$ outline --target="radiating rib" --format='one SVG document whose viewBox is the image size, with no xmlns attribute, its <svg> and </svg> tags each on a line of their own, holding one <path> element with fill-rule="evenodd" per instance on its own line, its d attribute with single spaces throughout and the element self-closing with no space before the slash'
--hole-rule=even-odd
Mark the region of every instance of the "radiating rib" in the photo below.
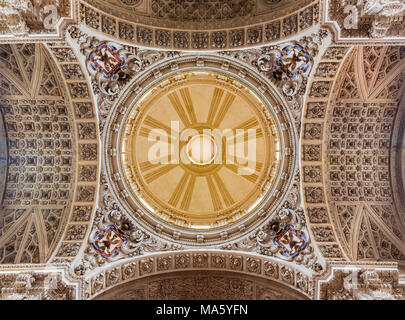
<svg viewBox="0 0 405 320">
<path fill-rule="evenodd" d="M 235 126 L 234 130 L 239 129 L 243 129 L 245 130 L 256 127 L 259 124 L 256 118 L 251 118 L 246 121 L 242 123 L 236 127 Z"/>
<path fill-rule="evenodd" d="M 243 141 L 248 141 L 250 139 L 248 130 L 254 129 L 255 128 L 250 128 L 248 129 L 244 129 L 246 130 L 242 133 L 237 133 L 235 134 L 235 138 L 239 138 L 243 133 Z M 257 139 L 263 137 L 263 132 L 262 128 L 258 127 L 260 128 L 256 128 L 256 135 L 253 137 Z"/>
<path fill-rule="evenodd" d="M 148 115 L 145 119 L 144 122 L 144 124 L 157 129 L 161 129 L 169 133 L 171 132 L 171 128 L 160 121 Z"/>
<path fill-rule="evenodd" d="M 234 173 L 249 181 L 253 183 L 257 183 L 256 182 L 258 178 L 258 176 L 257 174 L 247 175 L 240 175 L 238 172 L 238 168 L 243 168 L 245 167 L 240 165 L 234 164 L 226 164 L 225 167 Z"/>
<path fill-rule="evenodd" d="M 168 172 L 177 166 L 178 165 L 172 165 L 158 164 L 153 166 L 157 167 L 159 168 L 155 170 L 144 175 L 144 178 L 148 184 L 152 182 L 163 175 L 167 174 Z"/>
<path fill-rule="evenodd" d="M 191 176 L 191 177 L 186 188 L 180 207 L 183 210 L 188 210 L 192 198 L 192 194 L 194 189 L 196 178 L 195 176 Z"/>
<path fill-rule="evenodd" d="M 153 128 L 154 129 L 159 129 L 165 131 L 168 137 L 173 138 L 171 139 L 176 138 L 172 135 L 177 135 L 178 133 L 177 131 L 173 131 L 172 128 L 157 120 L 150 116 L 147 116 L 144 121 L 143 124 Z M 143 137 L 148 138 L 152 129 L 145 127 L 141 127 L 140 132 L 139 130 L 139 135 Z"/>
</svg>

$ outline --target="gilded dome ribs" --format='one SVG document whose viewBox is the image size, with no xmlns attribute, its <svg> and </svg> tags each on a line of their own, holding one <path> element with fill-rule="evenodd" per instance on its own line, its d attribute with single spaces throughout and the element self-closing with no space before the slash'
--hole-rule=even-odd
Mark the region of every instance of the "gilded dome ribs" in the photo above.
<svg viewBox="0 0 405 320">
<path fill-rule="evenodd" d="M 191 176 L 191 174 L 185 171 L 182 177 L 178 183 L 175 190 L 172 195 L 168 202 L 171 206 L 177 207 L 177 205 L 186 186 L 187 184 L 186 192 L 187 194 L 187 192 L 191 194 L 193 189 L 195 180 L 193 180 L 188 183 L 189 179 Z M 181 207 L 184 208 L 183 204 Z M 187 201 L 188 203 L 189 205 L 189 201 Z"/>
<path fill-rule="evenodd" d="M 192 197 L 193 189 L 194 191 L 195 184 L 197 177 L 195 176 L 190 175 L 190 178 L 185 189 L 182 202 L 181 201 L 180 209 L 184 211 L 187 211 L 189 208 Z"/>
<path fill-rule="evenodd" d="M 244 168 L 240 165 L 234 164 L 226 164 L 225 167 L 226 168 L 230 170 L 234 173 L 237 174 L 239 169 Z M 257 179 L 258 179 L 258 175 L 254 174 L 248 175 L 244 174 L 246 175 L 240 175 L 240 177 L 246 179 L 252 183 L 256 183 Z M 259 170 L 255 169 L 258 171 L 261 171 Z"/>
<path fill-rule="evenodd" d="M 256 127 L 258 124 L 257 119 L 253 118 L 251 118 L 246 121 L 242 123 L 235 127 L 234 126 L 234 130 L 241 129 L 250 129 Z"/>
<path fill-rule="evenodd" d="M 294 299 L 405 299 L 405 0 L 45 0 L 0 0 L 0 299 L 98 299 L 106 298 L 151 299 Z M 177 310 L 165 304 L 157 314 L 164 310 Z"/>
<path fill-rule="evenodd" d="M 180 118 L 182 122 L 186 127 L 190 127 L 192 125 L 192 121 L 188 119 L 193 117 L 190 114 L 190 109 L 186 109 L 186 112 L 184 109 L 176 92 L 174 92 L 170 94 L 169 93 L 168 97 L 173 107 L 177 113 Z M 194 112 L 192 114 L 195 118 Z"/>
<path fill-rule="evenodd" d="M 144 124 L 149 126 L 155 129 L 161 129 L 165 130 L 168 135 L 171 131 L 173 129 L 159 121 L 149 115 L 145 117 Z"/>
<path fill-rule="evenodd" d="M 144 127 L 140 127 L 139 135 L 144 137 L 145 138 L 153 137 L 157 134 L 162 130 L 166 133 L 167 142 L 170 144 L 172 138 L 173 140 L 174 136 L 178 134 L 176 128 L 170 127 L 166 125 L 152 117 L 148 115 L 144 120 L 144 124 L 152 128 L 152 129 Z"/>
</svg>

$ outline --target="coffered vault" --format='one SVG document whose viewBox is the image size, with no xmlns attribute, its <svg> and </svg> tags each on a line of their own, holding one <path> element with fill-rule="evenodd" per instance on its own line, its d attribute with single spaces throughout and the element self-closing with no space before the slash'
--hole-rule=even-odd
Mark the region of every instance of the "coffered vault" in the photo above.
<svg viewBox="0 0 405 320">
<path fill-rule="evenodd" d="M 0 23 L 0 299 L 162 299 L 169 298 L 225 299 L 404 299 L 405 236 L 403 146 L 405 55 L 403 17 L 405 8 L 400 1 L 292 1 L 286 0 L 192 1 L 182 4 L 176 1 L 78 0 L 49 2 L 43 4 L 27 1 L 2 1 Z M 146 161 L 152 134 L 181 135 L 187 129 L 197 130 L 198 136 L 183 142 L 189 164 Z M 209 138 L 203 129 L 228 129 L 256 142 L 255 166 L 249 169 L 240 161 L 226 163 L 229 154 L 218 147 L 228 140 Z M 178 123 L 177 132 L 170 131 L 173 121 Z"/>
</svg>

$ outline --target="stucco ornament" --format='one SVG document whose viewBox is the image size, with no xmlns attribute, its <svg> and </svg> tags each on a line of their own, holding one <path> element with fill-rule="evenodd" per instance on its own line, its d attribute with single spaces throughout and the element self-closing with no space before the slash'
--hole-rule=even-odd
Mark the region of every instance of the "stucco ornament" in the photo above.
<svg viewBox="0 0 405 320">
<path fill-rule="evenodd" d="M 142 255 L 146 252 L 177 250 L 183 248 L 178 245 L 169 244 L 153 237 L 139 228 L 136 223 L 119 205 L 115 200 L 108 188 L 104 185 L 101 195 L 102 200 L 96 212 L 92 230 L 88 239 L 88 243 L 85 249 L 82 259 L 75 264 L 74 271 L 77 275 L 84 275 L 87 271 L 121 259 L 135 256 Z M 127 239 L 127 242 L 117 250 L 116 254 L 109 256 L 101 254 L 93 244 L 97 235 L 105 231 L 111 225 L 115 226 L 119 233 Z"/>
<path fill-rule="evenodd" d="M 70 26 L 68 32 L 71 38 L 80 47 L 80 52 L 85 58 L 86 68 L 90 76 L 94 94 L 96 97 L 100 118 L 100 131 L 103 131 L 105 122 L 112 105 L 127 84 L 142 71 L 147 67 L 162 59 L 175 57 L 181 54 L 176 51 L 166 51 L 146 50 L 135 47 L 123 45 L 112 41 L 105 41 L 89 35 L 82 31 L 76 26 Z"/>
<path fill-rule="evenodd" d="M 288 261 L 293 261 L 298 264 L 301 264 L 316 271 L 322 270 L 322 266 L 318 263 L 318 259 L 315 254 L 310 242 L 309 234 L 305 226 L 305 220 L 302 208 L 294 210 L 289 208 L 283 208 L 267 223 L 256 231 L 252 233 L 245 239 L 240 242 L 230 245 L 226 245 L 221 248 L 226 249 L 248 251 L 254 251 L 259 254 L 276 257 Z"/>
<path fill-rule="evenodd" d="M 300 118 L 302 107 L 302 102 L 305 92 L 307 81 L 312 69 L 315 57 L 317 56 L 322 39 L 326 37 L 326 33 L 322 32 L 318 34 L 308 37 L 304 37 L 298 41 L 293 41 L 276 48 L 268 47 L 262 48 L 261 53 L 258 57 L 255 63 L 260 71 L 262 72 L 280 88 L 284 96 L 291 107 L 292 114 L 296 120 Z"/>
<path fill-rule="evenodd" d="M 333 270 L 328 282 L 321 281 L 320 288 L 320 298 L 330 300 L 403 300 L 403 287 L 399 282 L 398 271 L 385 267 L 375 270 L 367 266 L 360 267 L 353 266 L 352 269 L 345 268 L 340 270 Z"/>
<path fill-rule="evenodd" d="M 59 272 L 51 272 L 47 274 L 28 271 L 24 271 L 22 272 L 11 272 L 1 275 L 0 280 L 1 285 L 0 296 L 0 300 L 69 300 L 77 298 L 73 286 L 66 283 Z"/>
<path fill-rule="evenodd" d="M 113 96 L 118 94 L 120 89 L 129 79 L 142 69 L 142 61 L 137 55 L 127 50 L 121 45 L 117 43 L 109 41 L 101 41 L 93 36 L 89 36 L 73 25 L 69 30 L 70 36 L 77 41 L 80 47 L 80 51 L 86 58 L 86 67 L 92 80 L 97 86 L 101 93 L 105 95 Z"/>
</svg>

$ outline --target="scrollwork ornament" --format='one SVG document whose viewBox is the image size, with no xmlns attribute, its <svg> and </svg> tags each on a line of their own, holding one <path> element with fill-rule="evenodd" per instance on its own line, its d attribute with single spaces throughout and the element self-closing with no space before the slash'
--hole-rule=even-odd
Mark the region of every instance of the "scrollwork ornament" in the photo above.
<svg viewBox="0 0 405 320">
<path fill-rule="evenodd" d="M 405 12 L 405 2 L 398 0 L 366 0 L 362 9 L 364 14 L 375 17 L 373 21 L 369 31 L 369 35 L 373 38 L 383 38 L 387 36 L 387 33 L 391 26 L 391 24 L 395 17 L 399 18 L 402 13 Z"/>
<path fill-rule="evenodd" d="M 329 300 L 404 300 L 404 292 L 403 287 L 398 280 L 398 271 L 383 267 L 379 270 L 374 270 L 370 268 L 357 266 L 357 268 L 349 269 L 333 270 L 329 281 L 320 284 L 320 299 Z"/>
</svg>

